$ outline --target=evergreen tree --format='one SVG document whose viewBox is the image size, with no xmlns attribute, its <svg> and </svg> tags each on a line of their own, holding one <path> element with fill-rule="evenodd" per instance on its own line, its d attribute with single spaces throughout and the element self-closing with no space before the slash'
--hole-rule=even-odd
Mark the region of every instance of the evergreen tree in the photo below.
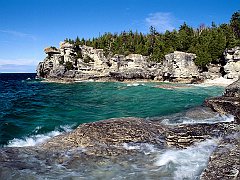
<svg viewBox="0 0 240 180">
<path fill-rule="evenodd" d="M 195 61 L 197 65 L 203 69 L 210 63 L 219 63 L 223 52 L 227 48 L 231 48 L 236 46 L 240 46 L 240 12 L 238 11 L 233 14 L 229 24 L 222 24 L 218 27 L 213 21 L 211 27 L 206 27 L 203 23 L 199 28 L 195 30 L 191 27 L 184 23 L 180 26 L 179 30 L 167 31 L 164 33 L 159 33 L 155 28 L 151 26 L 148 34 L 139 33 L 131 30 L 121 32 L 120 34 L 116 33 L 105 33 L 96 38 L 88 39 L 87 40 L 83 38 L 80 40 L 78 36 L 75 40 L 66 38 L 65 41 L 74 44 L 76 48 L 80 45 L 84 45 L 91 46 L 95 48 L 103 49 L 106 56 L 117 54 L 121 54 L 126 55 L 133 53 L 141 54 L 145 56 L 149 56 L 152 61 L 161 62 L 165 55 L 172 52 L 177 50 L 180 51 L 196 53 L 197 57 Z M 81 58 L 81 51 L 76 49 L 77 52 L 79 52 L 77 56 L 79 58 Z"/>
<path fill-rule="evenodd" d="M 193 28 L 189 27 L 184 21 L 184 24 L 180 26 L 179 33 L 179 34 L 180 47 L 177 48 L 181 51 L 183 51 L 187 52 L 191 46 L 192 41 L 194 36 L 194 33 Z"/>
<path fill-rule="evenodd" d="M 230 22 L 231 27 L 232 27 L 236 37 L 239 38 L 240 38 L 240 11 L 236 12 L 232 15 Z"/>
</svg>

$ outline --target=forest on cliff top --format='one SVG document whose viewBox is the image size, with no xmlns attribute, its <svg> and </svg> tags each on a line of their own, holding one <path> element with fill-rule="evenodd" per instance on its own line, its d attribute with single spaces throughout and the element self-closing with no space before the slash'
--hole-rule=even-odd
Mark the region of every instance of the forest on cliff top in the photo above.
<svg viewBox="0 0 240 180">
<path fill-rule="evenodd" d="M 77 37 L 75 40 L 66 38 L 65 41 L 74 44 L 76 47 L 80 45 L 85 45 L 104 50 L 105 56 L 109 56 L 115 54 L 122 54 L 127 55 L 132 53 L 141 54 L 145 56 L 149 56 L 152 61 L 161 62 L 165 55 L 174 51 L 180 51 L 194 53 L 198 56 L 195 60 L 196 65 L 203 68 L 210 63 L 221 63 L 223 53 L 226 48 L 232 48 L 236 46 L 240 46 L 240 11 L 236 11 L 238 12 L 233 13 L 229 23 L 224 23 L 217 26 L 213 21 L 211 27 L 208 27 L 202 24 L 196 29 L 192 28 L 184 22 L 179 28 L 178 30 L 168 31 L 168 30 L 164 33 L 158 32 L 154 27 L 150 27 L 149 33 L 145 34 L 138 32 L 128 31 L 124 31 L 120 33 L 105 33 L 97 38 L 87 39 Z"/>
</svg>

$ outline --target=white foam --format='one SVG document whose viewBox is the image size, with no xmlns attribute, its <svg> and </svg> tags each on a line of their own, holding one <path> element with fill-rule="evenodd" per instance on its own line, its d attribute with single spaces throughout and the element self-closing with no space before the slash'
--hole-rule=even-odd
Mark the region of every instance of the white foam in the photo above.
<svg viewBox="0 0 240 180">
<path fill-rule="evenodd" d="M 201 123 L 205 123 L 212 124 L 222 122 L 233 122 L 234 120 L 234 116 L 232 115 L 216 115 L 215 117 L 206 119 L 198 120 L 188 119 L 184 119 L 182 123 L 183 124 L 192 124 Z"/>
<path fill-rule="evenodd" d="M 215 85 L 209 84 L 189 84 L 188 86 L 202 87 L 210 87 Z"/>
<path fill-rule="evenodd" d="M 128 150 L 136 150 L 142 152 L 147 155 L 148 154 L 152 153 L 157 151 L 153 144 L 143 143 L 123 143 L 123 148 L 124 148 Z"/>
<path fill-rule="evenodd" d="M 198 177 L 204 168 L 207 164 L 209 157 L 217 145 L 218 139 L 214 139 L 210 140 L 207 140 L 199 143 L 186 149 L 176 150 L 168 150 L 166 151 L 162 154 L 158 155 L 158 160 L 153 165 L 160 166 L 163 168 L 170 168 L 172 167 L 171 171 L 173 171 L 174 177 L 174 179 L 180 180 L 183 179 L 194 179 Z M 173 163 L 173 166 L 169 165 Z"/>
<path fill-rule="evenodd" d="M 221 77 L 217 78 L 216 78 L 212 80 L 210 79 L 205 80 L 203 84 L 207 84 L 208 86 L 208 84 L 212 85 L 216 85 L 225 86 L 232 84 L 233 82 L 237 80 L 238 79 L 228 79 Z"/>
<path fill-rule="evenodd" d="M 168 124 L 205 124 L 203 123 L 211 124 L 223 122 L 233 122 L 234 120 L 234 116 L 232 115 L 226 114 L 228 115 L 221 115 L 219 114 L 211 118 L 203 119 L 192 119 L 187 117 L 183 117 L 177 120 L 179 121 L 175 122 L 171 122 L 171 119 L 164 119 L 162 122 L 162 123 L 170 125 Z"/>
<path fill-rule="evenodd" d="M 131 83 L 126 85 L 129 87 L 134 86 L 144 86 L 146 84 L 141 83 L 143 84 L 135 83 Z"/>
<path fill-rule="evenodd" d="M 8 145 L 5 147 L 22 147 L 31 146 L 35 146 L 44 142 L 53 137 L 61 134 L 65 132 L 69 132 L 72 131 L 72 127 L 74 126 L 65 125 L 64 126 L 60 126 L 60 129 L 64 130 L 62 131 L 61 131 L 58 129 L 45 134 L 41 134 L 33 135 L 19 139 L 20 138 L 14 138 L 13 140 L 9 141 Z M 41 127 L 40 128 L 39 126 L 35 128 L 34 132 L 36 133 Z"/>
</svg>

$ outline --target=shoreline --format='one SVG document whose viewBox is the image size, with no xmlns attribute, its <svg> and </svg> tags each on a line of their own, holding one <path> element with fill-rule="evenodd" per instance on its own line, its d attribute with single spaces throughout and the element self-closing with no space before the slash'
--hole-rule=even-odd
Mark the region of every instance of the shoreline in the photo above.
<svg viewBox="0 0 240 180">
<path fill-rule="evenodd" d="M 238 79 L 228 79 L 221 77 L 220 78 L 212 79 L 214 80 L 209 79 L 203 80 L 205 81 L 201 84 L 204 85 L 206 85 L 215 86 L 213 85 L 217 86 L 221 86 L 226 87 L 236 81 Z"/>
<path fill-rule="evenodd" d="M 50 138 L 46 141 L 32 147 L 28 146 L 19 148 L 9 147 L 0 148 L 1 153 L 5 155 L 3 163 L 16 161 L 15 157 L 23 157 L 22 153 L 27 157 L 37 157 L 42 156 L 43 161 L 46 157 L 43 155 L 47 154 L 47 158 L 54 162 L 55 158 L 61 164 L 69 163 L 69 167 L 73 163 L 67 159 L 62 159 L 61 155 L 56 155 L 58 152 L 67 153 L 71 152 L 70 158 L 76 162 L 83 159 L 87 156 L 94 160 L 102 156 L 107 159 L 118 158 L 125 155 L 133 155 L 138 153 L 136 149 L 132 149 L 133 145 L 139 146 L 139 142 L 147 143 L 156 147 L 161 147 L 158 149 L 176 149 L 181 152 L 183 150 L 195 148 L 197 143 L 206 143 L 210 139 L 220 138 L 218 142 L 213 146 L 217 147 L 209 155 L 206 159 L 206 163 L 198 176 L 202 179 L 218 177 L 224 178 L 231 176 L 237 179 L 240 173 L 233 170 L 239 169 L 239 162 L 238 157 L 239 151 L 239 119 L 237 115 L 233 118 L 233 116 L 218 118 L 222 115 L 234 112 L 238 113 L 237 109 L 239 104 L 238 93 L 235 88 L 240 86 L 236 83 L 226 88 L 223 97 L 213 98 L 215 100 L 213 106 L 209 106 L 212 102 L 211 98 L 207 99 L 208 103 L 206 103 L 199 108 L 190 109 L 180 115 L 161 116 L 157 118 L 150 119 L 131 117 L 125 117 L 106 119 L 94 122 L 83 123 L 70 131 Z M 163 83 L 158 88 L 172 89 L 190 87 L 192 87 L 182 83 L 170 82 Z M 73 78 L 69 79 L 57 79 L 57 83 L 75 83 Z M 230 80 L 223 81 L 221 78 L 215 79 L 214 84 L 219 83 L 225 85 L 231 82 Z M 138 80 L 131 80 L 129 81 L 101 81 L 103 82 L 140 83 Z M 175 121 L 177 117 L 181 117 L 181 121 L 171 125 L 171 120 Z M 15 172 L 19 173 L 19 167 L 13 164 Z M 56 79 L 46 79 L 48 83 L 56 82 Z M 74 159 L 76 156 L 79 157 L 79 149 L 83 155 L 78 159 Z M 236 101 L 232 101 L 234 97 L 228 97 L 236 94 Z M 26 162 L 25 159 L 17 159 L 20 162 Z M 204 105 L 211 108 L 203 110 Z M 221 110 L 221 105 L 228 108 Z M 13 169 L 7 169 L 11 174 Z M 68 170 L 74 172 L 74 169 L 69 168 Z M 218 112 L 216 116 L 213 112 Z M 144 148 L 143 151 L 139 151 L 140 153 L 144 152 Z M 144 80 L 143 82 L 151 82 Z"/>
<path fill-rule="evenodd" d="M 212 79 L 207 79 L 202 82 L 192 83 L 189 81 L 184 81 L 174 82 L 158 80 L 144 79 L 130 79 L 121 81 L 115 80 L 117 79 L 108 78 L 90 79 L 83 79 L 65 78 L 45 78 L 41 79 L 41 82 L 52 83 L 68 84 L 86 82 L 112 82 L 131 83 L 146 83 L 153 82 L 160 83 L 179 84 L 184 84 L 200 86 L 217 86 L 226 87 L 236 81 L 238 79 L 228 79 L 221 77 L 220 78 Z"/>
</svg>

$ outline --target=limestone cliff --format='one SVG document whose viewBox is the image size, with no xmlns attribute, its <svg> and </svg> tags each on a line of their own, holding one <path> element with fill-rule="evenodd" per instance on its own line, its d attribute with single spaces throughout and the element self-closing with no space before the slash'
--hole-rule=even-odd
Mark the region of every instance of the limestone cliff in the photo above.
<svg viewBox="0 0 240 180">
<path fill-rule="evenodd" d="M 138 80 L 142 79 L 147 80 L 166 80 L 176 82 L 195 82 L 199 80 L 220 78 L 224 74 L 224 78 L 233 79 L 237 79 L 240 73 L 240 48 L 238 47 L 224 51 L 224 57 L 225 65 L 223 66 L 219 64 L 211 64 L 207 66 L 208 71 L 200 72 L 194 61 L 197 55 L 178 51 L 165 55 L 165 57 L 162 61 L 162 63 L 152 62 L 149 57 L 138 54 L 130 54 L 127 56 L 117 54 L 106 57 L 103 49 L 94 49 L 93 47 L 85 46 L 75 46 L 67 42 L 61 42 L 59 48 L 53 47 L 49 47 L 44 50 L 47 55 L 43 62 L 40 62 L 37 68 L 37 77 L 49 79 L 66 79 L 75 81 L 90 80 L 101 80 L 105 81 L 112 80 L 116 80 L 120 81 L 127 80 Z"/>
<path fill-rule="evenodd" d="M 237 79 L 240 75 L 240 47 L 234 47 L 236 48 L 229 49 L 224 52 L 225 62 L 226 60 L 226 65 L 224 66 L 224 70 L 226 74 L 223 76 L 226 78 L 233 79 Z"/>
<path fill-rule="evenodd" d="M 71 44 L 67 42 L 60 42 L 60 48 L 49 47 L 44 50 L 47 55 L 43 62 L 40 62 L 37 68 L 37 75 L 39 78 L 54 79 L 68 78 L 76 81 L 81 80 L 110 80 L 112 79 L 121 81 L 124 80 L 143 79 L 148 80 L 173 80 L 178 81 L 182 79 L 191 80 L 200 76 L 197 67 L 193 61 L 196 56 L 197 55 L 193 54 L 175 51 L 175 52 L 165 56 L 163 63 L 151 62 L 147 56 L 143 56 L 139 54 L 130 54 L 126 56 L 115 54 L 110 57 L 106 57 L 102 49 L 96 49 L 84 45 L 82 46 L 75 47 Z"/>
<path fill-rule="evenodd" d="M 47 55 L 43 62 L 40 62 L 37 68 L 37 76 L 41 78 L 71 78 L 75 80 L 79 80 L 102 79 L 104 78 L 111 79 L 111 78 L 119 80 L 130 79 L 153 79 L 161 73 L 161 69 L 159 64 L 148 61 L 148 57 L 137 54 L 131 54 L 127 56 L 119 55 L 113 55 L 112 57 L 108 58 L 104 55 L 104 51 L 101 49 L 96 49 L 83 45 L 84 46 L 75 47 L 71 44 L 66 42 L 61 42 L 59 50 L 58 48 L 50 47 L 45 49 L 45 52 Z"/>
<path fill-rule="evenodd" d="M 195 64 L 193 60 L 196 58 L 196 55 L 191 53 L 187 53 L 183 52 L 175 51 L 176 52 L 165 55 L 165 58 L 163 62 L 163 77 L 167 79 L 170 79 L 179 81 L 179 79 L 183 79 L 181 80 L 188 79 L 193 79 L 199 77 L 200 75 L 198 71 L 198 67 Z"/>
</svg>

